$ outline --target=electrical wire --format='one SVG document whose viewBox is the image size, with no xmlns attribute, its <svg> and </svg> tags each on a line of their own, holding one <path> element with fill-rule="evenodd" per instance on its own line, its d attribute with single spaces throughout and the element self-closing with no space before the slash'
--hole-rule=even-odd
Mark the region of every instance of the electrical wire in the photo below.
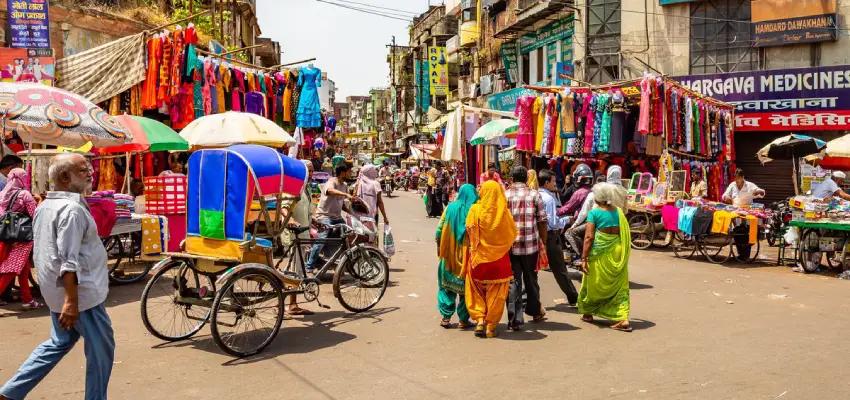
<svg viewBox="0 0 850 400">
<path fill-rule="evenodd" d="M 350 6 L 329 1 L 323 0 L 315 0 L 318 2 L 336 6 L 368 14 L 379 16 L 386 18 L 402 21 L 410 23 L 412 19 L 406 18 L 401 15 L 395 15 L 388 12 L 380 12 L 357 7 Z"/>
<path fill-rule="evenodd" d="M 416 16 L 422 14 L 421 12 L 417 12 L 409 11 L 398 9 L 393 8 L 374 5 L 366 3 L 357 2 L 349 0 L 336 0 L 337 2 L 342 3 L 351 4 L 368 7 L 368 8 L 372 8 L 399 12 Z"/>
</svg>

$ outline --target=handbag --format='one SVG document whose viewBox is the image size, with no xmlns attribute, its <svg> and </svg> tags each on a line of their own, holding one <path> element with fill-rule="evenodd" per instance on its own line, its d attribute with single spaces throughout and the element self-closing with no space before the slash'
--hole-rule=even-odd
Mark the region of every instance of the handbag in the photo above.
<svg viewBox="0 0 850 400">
<path fill-rule="evenodd" d="M 33 234 L 32 217 L 25 213 L 11 211 L 21 190 L 18 190 L 13 196 L 9 203 L 9 209 L 0 218 L 0 241 L 5 242 L 25 242 L 33 240 Z"/>
</svg>

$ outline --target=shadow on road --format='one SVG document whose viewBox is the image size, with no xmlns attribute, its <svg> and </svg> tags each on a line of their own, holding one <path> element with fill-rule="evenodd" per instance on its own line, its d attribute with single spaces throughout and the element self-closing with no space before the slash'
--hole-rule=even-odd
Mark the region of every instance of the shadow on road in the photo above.
<svg viewBox="0 0 850 400">
<path fill-rule="evenodd" d="M 638 283 L 630 281 L 629 284 L 629 289 L 632 290 L 652 289 L 654 287 L 651 285 Z"/>
</svg>

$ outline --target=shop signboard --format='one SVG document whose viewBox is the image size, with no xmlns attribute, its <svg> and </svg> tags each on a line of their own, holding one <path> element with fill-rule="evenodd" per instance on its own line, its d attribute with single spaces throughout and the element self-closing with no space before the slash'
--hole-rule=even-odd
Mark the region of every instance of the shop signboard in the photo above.
<svg viewBox="0 0 850 400">
<path fill-rule="evenodd" d="M 416 88 L 416 102 L 422 113 L 426 113 L 430 105 L 430 99 L 429 78 L 428 80 L 429 72 L 428 61 L 418 61 L 415 63 L 416 67 L 414 73 L 414 84 Z"/>
<path fill-rule="evenodd" d="M 49 18 L 49 4 L 48 0 L 7 0 L 7 18 L 9 31 L 11 38 L 8 42 L 11 48 L 36 48 L 47 49 L 51 48 L 50 43 Z"/>
<path fill-rule="evenodd" d="M 850 130 L 850 65 L 806 68 L 673 77 L 684 86 L 704 95 L 736 105 L 735 122 L 737 131 L 794 131 L 817 130 Z"/>
<path fill-rule="evenodd" d="M 505 70 L 507 83 L 513 83 L 517 82 L 518 66 L 518 56 L 517 47 L 515 42 L 507 42 L 502 44 L 501 49 L 501 54 Z"/>
<path fill-rule="evenodd" d="M 753 0 L 751 6 L 753 27 L 756 47 L 778 46 L 803 43 L 811 43 L 837 40 L 837 0 Z"/>
<path fill-rule="evenodd" d="M 547 45 L 547 53 L 546 69 L 547 81 L 552 81 L 548 78 L 555 74 L 554 69 L 558 61 L 558 43 L 551 43 Z"/>
<path fill-rule="evenodd" d="M 528 95 L 535 95 L 538 93 L 530 89 L 518 88 L 491 95 L 488 98 L 488 105 L 489 109 L 494 110 L 512 112 L 516 109 L 516 102 L 520 97 Z"/>
<path fill-rule="evenodd" d="M 574 18 L 571 14 L 568 18 L 562 19 L 554 22 L 540 29 L 536 33 L 524 36 L 519 39 L 520 50 L 520 54 L 526 54 L 536 49 L 554 42 L 570 37 L 574 36 Z"/>
<path fill-rule="evenodd" d="M 448 65 L 446 54 L 446 47 L 433 46 L 428 48 L 428 67 L 430 94 L 438 96 L 446 96 L 448 93 Z"/>
<path fill-rule="evenodd" d="M 54 86 L 55 69 L 54 68 L 55 60 L 51 49 L 32 49 L 0 48 L 0 81 L 5 82 L 34 83 L 41 83 L 48 86 Z"/>
<path fill-rule="evenodd" d="M 556 77 L 555 86 L 569 86 L 574 73 L 574 69 L 573 64 L 571 59 L 567 62 L 561 62 L 557 63 L 556 68 Z"/>
</svg>

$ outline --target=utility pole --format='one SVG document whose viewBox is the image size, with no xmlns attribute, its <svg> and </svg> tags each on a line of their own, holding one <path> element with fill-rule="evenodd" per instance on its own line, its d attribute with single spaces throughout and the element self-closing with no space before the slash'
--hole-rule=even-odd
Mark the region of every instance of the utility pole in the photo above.
<svg viewBox="0 0 850 400">
<path fill-rule="evenodd" d="M 398 125 L 396 119 L 398 103 L 398 89 L 396 84 L 395 73 L 396 44 L 396 39 L 394 35 L 392 36 L 391 55 L 390 59 L 391 63 L 391 85 L 393 92 L 393 98 L 394 102 L 393 107 L 392 114 L 393 138 L 398 131 Z"/>
</svg>

